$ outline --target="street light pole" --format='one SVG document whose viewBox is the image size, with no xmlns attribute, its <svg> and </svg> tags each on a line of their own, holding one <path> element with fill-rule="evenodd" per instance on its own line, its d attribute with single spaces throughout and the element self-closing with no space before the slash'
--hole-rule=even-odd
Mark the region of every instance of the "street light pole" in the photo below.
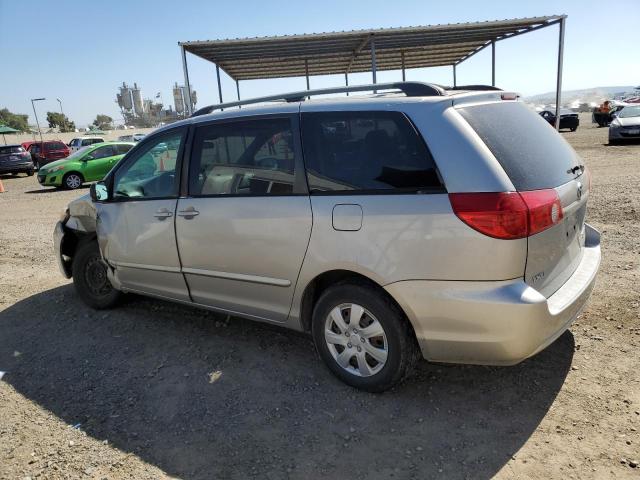
<svg viewBox="0 0 640 480">
<path fill-rule="evenodd" d="M 57 100 L 60 106 L 61 116 L 62 114 L 62 119 L 61 119 L 64 123 L 65 131 L 66 129 L 66 125 L 67 123 L 64 117 L 63 109 L 62 107 L 62 103 L 60 99 L 61 98 L 57 98 Z"/>
<path fill-rule="evenodd" d="M 35 99 L 31 99 L 32 106 L 37 125 L 41 143 L 43 143 L 43 140 L 40 125 L 39 127 L 39 122 L 36 111 L 35 107 L 34 102 L 38 101 L 42 101 L 46 99 L 44 98 L 37 98 Z"/>
</svg>

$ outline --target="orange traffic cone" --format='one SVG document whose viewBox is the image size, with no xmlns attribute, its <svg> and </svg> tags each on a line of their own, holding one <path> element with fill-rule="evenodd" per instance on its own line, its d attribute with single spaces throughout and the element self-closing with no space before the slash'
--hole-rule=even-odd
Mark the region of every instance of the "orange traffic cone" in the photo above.
<svg viewBox="0 0 640 480">
<path fill-rule="evenodd" d="M 5 191 L 2 181 L 1 179 L 0 181 L 0 193 L 4 193 Z"/>
</svg>

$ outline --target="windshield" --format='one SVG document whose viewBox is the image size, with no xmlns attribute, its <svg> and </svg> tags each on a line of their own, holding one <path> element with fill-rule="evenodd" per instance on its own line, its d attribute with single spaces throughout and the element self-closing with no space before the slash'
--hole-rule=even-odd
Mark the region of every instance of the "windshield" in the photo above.
<svg viewBox="0 0 640 480">
<path fill-rule="evenodd" d="M 76 151 L 69 156 L 64 159 L 67 160 L 71 160 L 78 159 L 84 156 L 87 151 L 89 148 L 89 146 L 85 146 Z"/>
<path fill-rule="evenodd" d="M 640 116 L 640 106 L 625 106 L 618 114 L 619 118 L 624 118 L 635 117 Z"/>
</svg>

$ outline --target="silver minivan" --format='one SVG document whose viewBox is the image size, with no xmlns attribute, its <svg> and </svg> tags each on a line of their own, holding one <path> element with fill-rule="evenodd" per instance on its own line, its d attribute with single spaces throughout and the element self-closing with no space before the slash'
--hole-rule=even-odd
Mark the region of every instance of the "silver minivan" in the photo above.
<svg viewBox="0 0 640 480">
<path fill-rule="evenodd" d="M 577 154 L 547 122 L 517 99 L 517 95 L 486 87 L 447 89 L 435 85 L 405 82 L 375 86 L 377 94 L 307 100 L 308 96 L 337 89 L 282 95 L 282 101 L 233 108 L 237 103 L 205 108 L 187 119 L 147 135 L 88 195 L 71 203 L 54 230 L 56 252 L 65 277 L 72 277 L 79 296 L 93 308 L 110 308 L 128 291 L 310 332 L 320 355 L 334 374 L 353 387 L 380 392 L 401 381 L 420 357 L 433 361 L 477 364 L 512 365 L 540 351 L 561 335 L 581 311 L 592 291 L 600 261 L 599 233 L 584 222 L 590 187 L 589 175 Z M 348 87 L 342 90 L 359 91 L 366 87 Z"/>
</svg>

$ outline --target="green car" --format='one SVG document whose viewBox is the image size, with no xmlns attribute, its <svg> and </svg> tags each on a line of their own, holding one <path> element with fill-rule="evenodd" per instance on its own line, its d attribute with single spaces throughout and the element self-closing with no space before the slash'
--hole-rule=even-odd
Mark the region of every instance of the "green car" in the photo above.
<svg viewBox="0 0 640 480">
<path fill-rule="evenodd" d="M 78 189 L 83 183 L 102 180 L 113 167 L 135 144 L 131 142 L 106 142 L 95 144 L 78 150 L 68 157 L 48 164 L 40 168 L 37 179 L 42 186 L 52 186 L 70 189 Z"/>
</svg>

